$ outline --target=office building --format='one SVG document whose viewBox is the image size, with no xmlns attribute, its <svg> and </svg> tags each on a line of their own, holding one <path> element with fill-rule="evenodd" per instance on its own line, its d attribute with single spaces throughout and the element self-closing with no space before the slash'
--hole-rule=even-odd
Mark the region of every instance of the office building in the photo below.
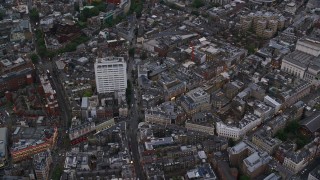
<svg viewBox="0 0 320 180">
<path fill-rule="evenodd" d="M 120 94 L 124 94 L 127 87 L 127 74 L 126 70 L 127 66 L 125 61 L 123 57 L 108 57 L 104 58 L 98 58 L 95 63 L 94 67 L 95 69 L 95 73 L 97 92 L 100 93 L 105 93 L 116 92 Z"/>
<path fill-rule="evenodd" d="M 320 63 L 319 59 L 320 55 L 320 40 L 312 37 L 307 37 L 301 39 L 297 42 L 295 51 L 289 54 L 283 58 L 281 66 L 281 70 L 288 73 L 312 83 L 315 85 L 319 85 L 318 76 L 319 78 L 320 70 L 319 72 Z"/>
<path fill-rule="evenodd" d="M 192 119 L 187 120 L 185 124 L 185 127 L 189 130 L 200 132 L 207 133 L 211 135 L 214 135 L 215 130 L 214 126 L 214 122 L 213 118 L 211 114 L 207 114 L 202 112 L 198 112 L 200 113 L 196 113 L 193 117 L 192 115 Z"/>
<path fill-rule="evenodd" d="M 188 115 L 192 115 L 198 112 L 203 111 L 209 110 L 211 106 L 210 101 L 210 95 L 203 90 L 203 89 L 199 87 L 190 91 L 183 96 L 182 96 L 181 100 L 181 104 L 184 109 Z"/>
<path fill-rule="evenodd" d="M 36 178 L 39 180 L 45 180 L 49 179 L 50 166 L 52 162 L 52 159 L 50 150 L 49 150 L 42 152 L 35 155 L 34 154 L 33 161 L 33 162 L 35 169 Z"/>
<path fill-rule="evenodd" d="M 261 118 L 256 115 L 249 113 L 250 114 L 246 114 L 238 123 L 230 123 L 221 121 L 216 123 L 216 129 L 218 136 L 226 137 L 229 138 L 238 139 L 243 136 L 248 132 L 259 125 L 260 125 L 262 121 Z"/>
<path fill-rule="evenodd" d="M 272 134 L 267 134 L 269 133 L 262 129 L 253 134 L 252 141 L 253 143 L 265 151 L 270 154 L 274 154 L 273 153 L 277 147 L 281 144 L 281 140 L 280 140 L 276 138 L 272 138 L 271 135 Z"/>
<path fill-rule="evenodd" d="M 291 151 L 287 153 L 285 158 L 284 159 L 283 165 L 291 171 L 295 173 L 297 173 L 303 169 L 308 163 L 310 153 L 308 150 L 304 149 L 296 152 L 292 151 Z"/>
</svg>

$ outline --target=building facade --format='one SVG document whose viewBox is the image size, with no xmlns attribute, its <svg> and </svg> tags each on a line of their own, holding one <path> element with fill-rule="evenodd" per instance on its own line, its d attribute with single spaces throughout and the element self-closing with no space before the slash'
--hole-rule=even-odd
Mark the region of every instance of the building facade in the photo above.
<svg viewBox="0 0 320 180">
<path fill-rule="evenodd" d="M 95 69 L 95 73 L 97 92 L 100 93 L 106 93 L 115 92 L 122 93 L 124 94 L 127 87 L 127 71 L 126 73 L 127 66 L 126 62 L 125 62 L 123 57 L 107 57 L 105 58 L 98 58 L 95 63 L 94 67 Z"/>
<path fill-rule="evenodd" d="M 49 179 L 50 166 L 52 162 L 52 159 L 50 150 L 49 150 L 42 152 L 35 155 L 34 155 L 33 159 L 33 163 L 35 168 L 35 174 L 37 179 L 40 180 L 45 180 Z"/>
<path fill-rule="evenodd" d="M 181 105 L 188 115 L 192 115 L 198 112 L 209 110 L 211 106 L 210 101 L 210 95 L 201 88 L 200 87 L 190 91 L 183 96 L 182 95 L 181 101 Z"/>
</svg>

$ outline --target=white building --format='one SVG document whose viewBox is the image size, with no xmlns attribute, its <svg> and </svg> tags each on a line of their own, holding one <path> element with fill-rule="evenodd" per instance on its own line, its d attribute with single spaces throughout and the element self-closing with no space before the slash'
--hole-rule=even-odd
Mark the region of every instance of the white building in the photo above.
<svg viewBox="0 0 320 180">
<path fill-rule="evenodd" d="M 313 56 L 318 57 L 320 54 L 320 41 L 315 39 L 307 38 L 303 38 L 299 40 L 298 39 L 296 46 L 296 50 L 309 54 Z"/>
<path fill-rule="evenodd" d="M 296 13 L 297 7 L 297 6 L 295 2 L 291 2 L 287 4 L 286 4 L 285 8 L 285 12 L 287 12 L 294 15 Z"/>
<path fill-rule="evenodd" d="M 268 105 L 274 108 L 274 113 L 276 113 L 280 110 L 281 106 L 281 104 L 273 98 L 269 96 L 265 96 L 264 98 L 264 102 Z"/>
<path fill-rule="evenodd" d="M 240 137 L 240 129 L 235 126 L 229 126 L 225 124 L 222 122 L 217 122 L 216 125 L 217 134 L 220 136 L 226 137 L 228 138 L 239 139 Z"/>
<path fill-rule="evenodd" d="M 242 120 L 240 120 L 238 124 L 231 124 L 231 125 L 223 123 L 224 122 L 217 122 L 216 125 L 217 134 L 220 136 L 226 137 L 229 138 L 238 139 L 243 136 L 249 131 L 253 129 L 262 123 L 262 119 L 257 116 L 253 114 L 246 114 Z"/>
<path fill-rule="evenodd" d="M 302 151 L 292 152 L 294 151 L 288 152 L 284 160 L 283 165 L 291 171 L 296 174 L 297 173 L 303 169 L 304 167 L 308 165 L 308 157 L 310 153 L 308 150 L 303 149 Z"/>
<path fill-rule="evenodd" d="M 283 58 L 281 66 L 281 70 L 288 73 L 300 78 L 304 78 L 305 73 L 308 68 L 309 64 L 313 61 L 314 57 L 314 56 L 305 52 L 299 51 L 294 51 Z M 297 45 L 298 47 L 298 44 Z"/>
<path fill-rule="evenodd" d="M 274 108 L 271 107 L 262 102 L 258 101 L 257 101 L 255 106 L 254 109 L 254 114 L 261 118 L 262 121 L 266 121 L 264 120 L 271 118 L 273 116 L 274 112 Z"/>
<path fill-rule="evenodd" d="M 124 94 L 127 87 L 127 74 L 126 70 L 127 66 L 125 61 L 123 57 L 108 57 L 104 58 L 98 58 L 95 63 L 94 67 L 95 69 L 95 73 L 97 92 L 99 93 L 103 93 L 118 92 L 118 94 Z"/>
<path fill-rule="evenodd" d="M 315 39 L 307 38 L 302 38 L 297 42 L 295 51 L 289 54 L 283 58 L 281 66 L 281 70 L 295 76 L 313 83 L 314 85 L 318 85 L 319 83 L 318 79 L 320 71 L 319 72 L 320 67 L 320 63 L 319 59 L 320 53 L 320 41 Z"/>
</svg>

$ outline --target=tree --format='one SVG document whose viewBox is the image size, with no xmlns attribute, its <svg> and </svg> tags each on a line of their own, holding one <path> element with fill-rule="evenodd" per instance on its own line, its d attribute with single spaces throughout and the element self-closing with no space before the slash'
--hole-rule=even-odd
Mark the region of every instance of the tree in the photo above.
<svg viewBox="0 0 320 180">
<path fill-rule="evenodd" d="M 279 130 L 276 134 L 275 136 L 282 141 L 286 141 L 287 139 L 287 134 L 283 131 L 285 130 Z"/>
<path fill-rule="evenodd" d="M 136 0 L 132 0 L 134 1 L 131 1 L 130 11 L 129 12 L 130 14 L 135 13 L 136 13 L 137 18 L 140 18 L 142 14 L 143 6 L 143 1 Z"/>
<path fill-rule="evenodd" d="M 249 177 L 245 175 L 241 175 L 239 179 L 242 180 L 250 180 L 250 177 Z"/>
<path fill-rule="evenodd" d="M 37 49 L 37 51 L 40 56 L 41 57 L 45 57 L 47 54 L 47 49 L 45 45 L 40 45 Z"/>
<path fill-rule="evenodd" d="M 286 125 L 285 132 L 295 134 L 297 134 L 300 126 L 298 122 L 294 120 L 295 121 L 290 122 L 287 126 Z"/>
<path fill-rule="evenodd" d="M 128 52 L 130 57 L 134 57 L 135 52 L 135 48 L 130 48 Z"/>
<path fill-rule="evenodd" d="M 229 147 L 233 147 L 235 145 L 235 141 L 231 138 L 229 138 L 228 141 L 228 145 Z"/>
<path fill-rule="evenodd" d="M 83 97 L 91 97 L 93 95 L 91 91 L 85 91 L 83 95 Z"/>
<path fill-rule="evenodd" d="M 29 14 L 31 21 L 35 22 L 39 22 L 39 11 L 38 13 L 37 9 L 34 8 L 30 10 Z"/>
<path fill-rule="evenodd" d="M 92 17 L 95 16 L 99 15 L 100 12 L 98 8 L 96 7 L 92 7 L 94 8 L 84 8 L 81 13 L 80 18 L 81 21 L 85 22 L 87 19 Z"/>
<path fill-rule="evenodd" d="M 76 2 L 74 4 L 74 10 L 79 12 L 80 11 L 79 4 L 80 3 Z"/>
<path fill-rule="evenodd" d="M 34 64 L 38 64 L 39 58 L 37 54 L 33 53 L 33 55 L 32 53 L 30 57 L 33 63 Z"/>
<path fill-rule="evenodd" d="M 192 7 L 197 8 L 199 8 L 205 5 L 203 1 L 201 0 L 194 0 L 192 3 Z"/>
<path fill-rule="evenodd" d="M 107 7 L 107 6 L 103 1 L 99 0 L 94 0 L 96 1 L 93 1 L 91 5 L 96 7 L 100 10 L 99 11 L 105 12 Z"/>
<path fill-rule="evenodd" d="M 146 57 L 148 57 L 146 52 L 142 52 L 141 57 L 140 55 L 141 60 L 144 60 L 148 58 Z"/>
<path fill-rule="evenodd" d="M 255 48 L 256 48 L 254 44 L 252 43 L 251 43 L 245 48 L 247 49 L 249 54 L 251 54 L 255 53 Z"/>
<path fill-rule="evenodd" d="M 0 20 L 3 20 L 3 17 L 6 15 L 2 12 L 0 12 Z"/>
<path fill-rule="evenodd" d="M 196 16 L 199 16 L 200 15 L 198 11 L 193 11 L 190 13 Z"/>
<path fill-rule="evenodd" d="M 59 165 L 58 165 L 54 168 L 53 172 L 52 177 L 53 180 L 60 180 L 60 178 L 63 172 L 63 168 Z"/>
</svg>

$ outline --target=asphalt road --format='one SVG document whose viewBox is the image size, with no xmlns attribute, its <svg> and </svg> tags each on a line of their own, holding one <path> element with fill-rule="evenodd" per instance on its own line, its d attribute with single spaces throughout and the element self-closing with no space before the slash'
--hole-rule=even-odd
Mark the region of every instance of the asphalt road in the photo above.
<svg viewBox="0 0 320 180">
<path fill-rule="evenodd" d="M 142 166 L 141 167 L 139 152 L 138 147 L 139 145 L 137 139 L 137 132 L 139 121 L 139 112 L 137 104 L 137 102 L 135 99 L 134 94 L 137 88 L 132 83 L 134 91 L 133 92 L 131 96 L 133 106 L 130 107 L 128 124 L 127 137 L 130 150 L 132 152 L 132 156 L 135 169 L 136 177 L 140 179 L 145 179 L 144 177 Z M 134 66 L 134 62 L 133 64 L 134 59 L 130 58 L 128 64 L 128 79 L 132 82 L 135 80 L 131 75 L 131 71 L 133 66 Z"/>
<path fill-rule="evenodd" d="M 70 108 L 67 102 L 66 97 L 68 97 L 64 95 L 64 91 L 62 85 L 58 79 L 57 77 L 59 77 L 53 70 L 53 62 L 50 61 L 44 62 L 41 59 L 41 64 L 38 65 L 37 68 L 40 72 L 46 72 L 48 69 L 50 72 L 50 74 L 48 74 L 49 79 L 51 83 L 52 87 L 56 92 L 56 96 L 60 109 L 61 114 L 60 115 L 60 119 L 59 126 L 62 130 L 59 132 L 57 148 L 57 151 L 53 152 L 52 155 L 53 162 L 52 163 L 52 169 L 50 173 L 49 177 L 51 177 L 53 172 L 52 170 L 57 166 L 63 165 L 64 161 L 64 152 L 66 147 L 60 146 L 63 145 L 62 141 L 66 134 L 66 130 L 70 129 L 69 128 L 68 125 L 68 121 L 70 121 L 71 117 Z"/>
<path fill-rule="evenodd" d="M 50 62 L 42 62 L 42 65 L 37 67 L 39 70 L 43 70 L 45 73 L 47 69 L 48 70 L 50 71 L 50 78 L 49 78 L 53 88 L 54 88 L 56 92 L 57 98 L 61 113 L 60 118 L 60 127 L 66 130 L 69 128 L 68 125 L 68 121 L 70 121 L 71 117 L 70 108 L 68 104 L 67 96 L 64 93 L 64 91 L 61 83 L 59 79 L 57 78 L 59 77 L 56 71 L 55 72 L 53 68 L 54 66 L 54 62 L 48 61 Z"/>
</svg>

